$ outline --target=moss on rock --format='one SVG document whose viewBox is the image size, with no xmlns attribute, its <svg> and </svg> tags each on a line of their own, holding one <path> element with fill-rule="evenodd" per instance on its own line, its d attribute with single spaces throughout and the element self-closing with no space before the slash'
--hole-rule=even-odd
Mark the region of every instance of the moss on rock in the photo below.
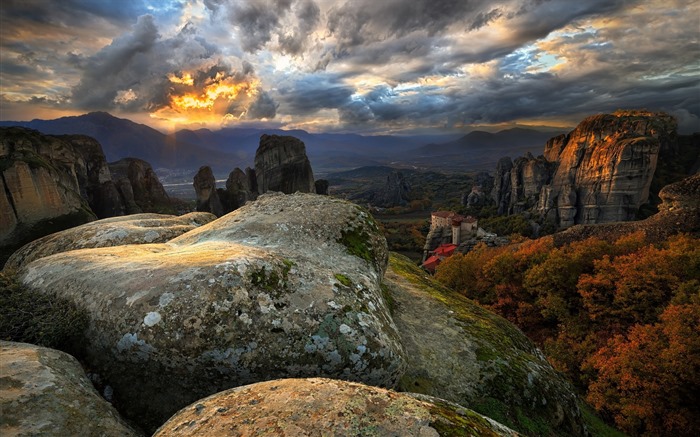
<svg viewBox="0 0 700 437">
<path fill-rule="evenodd" d="M 439 284 L 405 257 L 391 253 L 388 271 L 384 281 L 397 304 L 393 316 L 407 351 L 408 368 L 398 387 L 406 391 L 417 391 L 449 400 L 473 409 L 502 423 L 526 435 L 585 435 L 586 432 L 573 388 L 552 368 L 538 349 L 511 323 Z"/>
</svg>

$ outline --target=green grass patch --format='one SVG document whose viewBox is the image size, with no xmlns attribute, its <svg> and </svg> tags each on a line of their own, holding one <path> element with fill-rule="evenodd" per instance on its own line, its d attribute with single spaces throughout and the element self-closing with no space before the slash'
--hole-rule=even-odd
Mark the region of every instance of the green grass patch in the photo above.
<svg viewBox="0 0 700 437">
<path fill-rule="evenodd" d="M 20 283 L 12 273 L 6 272 L 0 272 L 0 340 L 29 343 L 61 350 L 72 353 L 81 337 L 89 322 L 87 312 L 72 302 L 53 293 L 38 293 L 28 289 Z"/>
<path fill-rule="evenodd" d="M 346 287 L 350 287 L 352 285 L 352 281 L 346 275 L 340 274 L 339 273 L 334 275 L 334 276 L 340 283 L 341 284 Z"/>
<path fill-rule="evenodd" d="M 346 247 L 349 253 L 373 264 L 375 264 L 375 258 L 372 250 L 368 243 L 369 237 L 366 232 L 359 230 L 353 228 L 342 232 L 341 237 L 337 242 Z"/>
</svg>

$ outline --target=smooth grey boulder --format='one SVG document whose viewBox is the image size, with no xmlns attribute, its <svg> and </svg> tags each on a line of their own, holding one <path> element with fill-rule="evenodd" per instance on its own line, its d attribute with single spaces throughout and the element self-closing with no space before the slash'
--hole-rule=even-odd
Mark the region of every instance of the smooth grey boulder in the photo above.
<svg viewBox="0 0 700 437">
<path fill-rule="evenodd" d="M 127 425 L 114 408 L 96 392 L 77 360 L 68 354 L 55 350 L 28 344 L 0 341 L 0 427 L 0 435 L 5 437 L 16 436 L 81 436 L 128 437 L 141 435 Z"/>
<path fill-rule="evenodd" d="M 96 221 L 55 233 L 38 239 L 23 246 L 10 257 L 5 265 L 5 269 L 18 269 L 34 260 L 58 253 L 79 249 L 105 247 L 133 244 L 162 243 L 216 219 L 213 214 L 204 212 L 195 212 L 180 216 L 153 214 L 138 214 L 109 218 Z"/>
<path fill-rule="evenodd" d="M 265 195 L 234 212 L 163 244 L 146 244 L 75 250 L 35 260 L 18 272 L 22 284 L 37 293 L 56 292 L 85 309 L 90 317 L 82 358 L 109 382 L 124 414 L 151 432 L 178 409 L 200 398 L 231 387 L 276 378 L 321 376 L 358 381 L 377 386 L 394 387 L 406 367 L 403 349 L 381 292 L 380 282 L 387 264 L 386 242 L 370 214 L 353 204 L 326 196 L 299 193 L 294 195 Z"/>
</svg>

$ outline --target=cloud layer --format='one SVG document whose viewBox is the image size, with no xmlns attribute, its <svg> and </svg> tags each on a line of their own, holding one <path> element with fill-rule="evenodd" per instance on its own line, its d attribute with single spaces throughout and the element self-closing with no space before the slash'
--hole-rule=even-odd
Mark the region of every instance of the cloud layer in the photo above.
<svg viewBox="0 0 700 437">
<path fill-rule="evenodd" d="M 401 132 L 425 130 L 464 129 L 472 125 L 521 123 L 571 125 L 587 114 L 637 107 L 669 111 L 678 117 L 683 131 L 700 130 L 700 50 L 698 40 L 700 5 L 692 0 L 596 0 L 573 2 L 566 0 L 346 0 L 215 0 L 181 1 L 147 0 L 120 2 L 78 0 L 3 2 L 0 23 L 2 58 L 2 119 L 29 112 L 105 110 L 171 122 L 216 125 L 266 120 L 292 128 L 370 132 Z"/>
</svg>

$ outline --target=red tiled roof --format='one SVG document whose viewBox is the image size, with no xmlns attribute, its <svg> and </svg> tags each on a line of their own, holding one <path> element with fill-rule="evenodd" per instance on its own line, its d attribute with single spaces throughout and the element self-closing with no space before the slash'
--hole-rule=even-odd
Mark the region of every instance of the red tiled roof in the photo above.
<svg viewBox="0 0 700 437">
<path fill-rule="evenodd" d="M 457 247 L 457 245 L 453 244 L 443 244 L 439 246 L 433 251 L 434 255 L 438 256 L 443 255 L 441 256 L 447 257 L 451 256 L 453 254 Z"/>
<path fill-rule="evenodd" d="M 439 257 L 434 255 L 434 256 L 429 257 L 421 266 L 427 270 L 434 272 L 437 266 L 440 262 L 441 261 Z"/>
</svg>

